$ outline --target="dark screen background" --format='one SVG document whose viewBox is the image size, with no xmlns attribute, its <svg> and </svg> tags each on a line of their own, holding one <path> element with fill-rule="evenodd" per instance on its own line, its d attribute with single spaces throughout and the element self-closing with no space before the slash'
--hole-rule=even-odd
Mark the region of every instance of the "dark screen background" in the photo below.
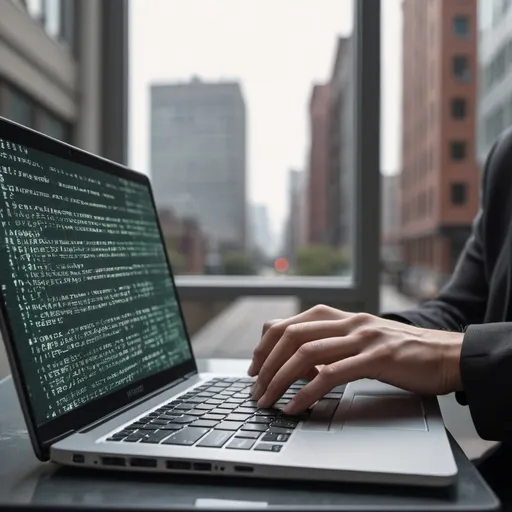
<svg viewBox="0 0 512 512">
<path fill-rule="evenodd" d="M 36 418 L 40 424 L 117 389 L 190 359 L 191 355 L 173 287 L 148 187 L 0 139 L 0 287 Z"/>
</svg>

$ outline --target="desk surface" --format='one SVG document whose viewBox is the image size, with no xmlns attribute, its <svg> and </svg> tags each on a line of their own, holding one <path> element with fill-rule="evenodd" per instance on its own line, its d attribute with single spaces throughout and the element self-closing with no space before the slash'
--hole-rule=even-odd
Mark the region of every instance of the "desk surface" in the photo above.
<svg viewBox="0 0 512 512">
<path fill-rule="evenodd" d="M 206 509 L 229 510 L 257 508 L 288 510 L 389 511 L 477 511 L 498 510 L 498 503 L 486 484 L 455 442 L 452 443 L 459 470 L 458 482 L 451 488 L 443 491 L 347 484 L 339 485 L 299 484 L 209 477 L 199 478 L 189 476 L 147 475 L 86 471 L 40 463 L 33 454 L 11 379 L 0 382 L 0 510 L 78 510 L 89 508 L 96 510 L 167 510 Z M 205 360 L 199 362 L 201 371 L 241 373 L 248 367 L 244 360 Z"/>
</svg>

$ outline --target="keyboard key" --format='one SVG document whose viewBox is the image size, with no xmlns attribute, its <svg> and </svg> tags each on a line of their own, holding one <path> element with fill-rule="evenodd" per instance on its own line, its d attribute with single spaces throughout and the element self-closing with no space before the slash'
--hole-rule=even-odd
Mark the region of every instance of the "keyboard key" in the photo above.
<svg viewBox="0 0 512 512">
<path fill-rule="evenodd" d="M 248 378 L 241 378 L 237 381 L 240 383 L 247 384 L 254 384 L 255 380 L 255 378 L 251 378 L 247 377 Z"/>
<path fill-rule="evenodd" d="M 216 408 L 216 405 L 206 404 L 208 403 L 204 403 L 202 404 L 198 404 L 194 410 L 204 410 L 208 411 L 212 410 Z"/>
<path fill-rule="evenodd" d="M 159 419 L 154 419 L 154 420 L 150 422 L 150 424 L 157 425 L 164 425 L 168 423 L 173 420 L 168 420 L 157 418 Z"/>
<path fill-rule="evenodd" d="M 257 407 L 248 407 L 244 406 L 236 409 L 236 413 L 248 414 L 252 415 L 253 414 L 258 410 Z"/>
<path fill-rule="evenodd" d="M 162 426 L 156 425 L 149 424 L 139 427 L 139 430 L 149 431 L 150 430 L 157 430 Z"/>
<path fill-rule="evenodd" d="M 242 404 L 246 401 L 244 399 L 238 398 L 230 398 L 225 402 L 229 403 Z"/>
<path fill-rule="evenodd" d="M 228 388 L 230 385 L 230 383 L 228 383 L 221 381 L 217 381 L 215 385 L 217 387 Z"/>
<path fill-rule="evenodd" d="M 216 426 L 219 422 L 217 421 L 200 419 L 196 421 L 191 425 L 195 427 L 208 428 L 212 428 Z"/>
<path fill-rule="evenodd" d="M 232 396 L 235 398 L 242 398 L 247 399 L 251 398 L 251 394 L 249 393 L 237 393 Z"/>
<path fill-rule="evenodd" d="M 238 414 L 234 413 L 227 416 L 226 421 L 237 421 L 244 422 L 248 420 L 253 415 L 249 414 Z"/>
<path fill-rule="evenodd" d="M 179 429 L 183 428 L 183 425 L 176 424 L 172 424 L 172 423 L 162 427 L 161 430 L 174 431 L 181 430 Z"/>
<path fill-rule="evenodd" d="M 331 393 L 339 393 L 343 394 L 345 392 L 346 388 L 346 384 L 342 385 L 337 386 L 331 390 Z"/>
<path fill-rule="evenodd" d="M 142 432 L 139 432 L 132 434 L 126 438 L 125 438 L 124 442 L 137 442 L 141 440 L 141 439 L 147 434 Z"/>
<path fill-rule="evenodd" d="M 245 400 L 243 406 L 244 407 L 253 407 L 257 409 L 258 409 L 257 401 L 250 399 L 252 400 Z"/>
<path fill-rule="evenodd" d="M 265 416 L 255 416 L 250 418 L 247 422 L 249 423 L 262 424 L 268 424 L 275 420 L 275 417 Z"/>
<path fill-rule="evenodd" d="M 197 397 L 206 398 L 210 398 L 214 396 L 216 394 L 214 393 L 209 392 L 205 391 L 203 391 L 199 393 L 198 392 Z"/>
<path fill-rule="evenodd" d="M 205 401 L 202 398 L 198 397 L 193 397 L 195 398 L 191 398 L 187 399 L 187 403 L 196 404 L 201 404 Z"/>
<path fill-rule="evenodd" d="M 288 429 L 295 429 L 297 425 L 297 422 L 278 420 L 272 423 L 272 427 Z"/>
<path fill-rule="evenodd" d="M 285 434 L 273 433 L 267 433 L 263 436 L 262 441 L 273 442 L 286 442 L 289 438 L 290 436 Z"/>
<path fill-rule="evenodd" d="M 188 410 L 187 415 L 198 417 L 201 417 L 205 415 L 208 411 L 195 409 L 193 411 L 189 411 Z"/>
<path fill-rule="evenodd" d="M 191 410 L 195 408 L 197 404 L 189 402 L 186 402 L 179 406 L 177 409 L 186 409 Z"/>
<path fill-rule="evenodd" d="M 225 416 L 226 416 L 231 413 L 231 410 L 227 409 L 224 409 L 216 408 L 210 411 L 211 414 L 219 414 Z"/>
<path fill-rule="evenodd" d="M 214 405 L 219 405 L 225 402 L 222 400 L 210 398 L 204 403 Z"/>
<path fill-rule="evenodd" d="M 240 438 L 253 439 L 258 439 L 262 434 L 261 432 L 249 431 L 244 431 L 242 430 L 236 434 L 236 437 Z"/>
<path fill-rule="evenodd" d="M 226 449 L 227 449 L 250 450 L 255 443 L 256 441 L 251 439 L 247 439 L 235 437 L 226 447 Z"/>
<path fill-rule="evenodd" d="M 158 444 L 164 439 L 170 435 L 172 435 L 172 431 L 163 430 L 159 430 L 159 431 L 149 434 L 142 439 L 141 442 L 144 443 Z"/>
<path fill-rule="evenodd" d="M 196 428 L 192 426 L 183 429 L 174 434 L 163 442 L 163 444 L 176 445 L 182 445 L 191 446 L 210 430 L 206 428 Z"/>
<path fill-rule="evenodd" d="M 281 434 L 291 435 L 294 431 L 293 429 L 289 429 L 277 427 L 273 427 L 273 426 L 269 429 L 268 433 Z"/>
<path fill-rule="evenodd" d="M 214 430 L 204 437 L 196 446 L 199 447 L 203 447 L 220 448 L 232 437 L 233 433 L 229 431 Z"/>
<path fill-rule="evenodd" d="M 113 442 L 120 442 L 128 436 L 112 436 L 108 438 L 107 437 L 106 441 Z"/>
<path fill-rule="evenodd" d="M 266 431 L 268 427 L 267 425 L 247 423 L 243 425 L 242 430 L 247 431 L 253 431 L 264 432 Z"/>
<path fill-rule="evenodd" d="M 238 408 L 239 406 L 238 404 L 234 403 L 224 403 L 218 406 L 219 409 L 226 409 L 233 410 Z"/>
<path fill-rule="evenodd" d="M 260 451 L 275 452 L 279 452 L 281 449 L 283 445 L 275 445 L 271 444 L 259 443 L 253 450 Z"/>
<path fill-rule="evenodd" d="M 332 392 L 327 394 L 323 397 L 326 399 L 335 399 L 339 400 L 343 397 L 343 393 L 338 393 Z"/>
<path fill-rule="evenodd" d="M 203 420 L 215 420 L 220 421 L 224 419 L 227 415 L 225 414 L 216 414 L 208 413 L 203 416 L 202 417 Z"/>
<path fill-rule="evenodd" d="M 242 423 L 244 422 L 224 421 L 223 422 L 216 426 L 215 429 L 217 430 L 221 430 L 236 431 L 245 424 Z"/>
<path fill-rule="evenodd" d="M 225 389 L 224 388 L 218 387 L 213 386 L 213 387 L 208 388 L 208 391 L 212 393 L 216 393 L 216 394 L 221 392 Z"/>
<path fill-rule="evenodd" d="M 196 420 L 196 417 L 189 415 L 183 415 L 173 420 L 173 423 L 178 424 L 187 424 L 192 422 Z"/>
<path fill-rule="evenodd" d="M 175 418 L 181 416 L 178 414 L 173 415 L 171 414 L 167 413 L 163 415 L 158 419 L 164 420 L 171 421 L 175 419 Z"/>
<path fill-rule="evenodd" d="M 275 416 L 278 411 L 277 411 L 274 409 L 260 409 L 256 411 L 255 414 L 259 416 Z"/>
</svg>

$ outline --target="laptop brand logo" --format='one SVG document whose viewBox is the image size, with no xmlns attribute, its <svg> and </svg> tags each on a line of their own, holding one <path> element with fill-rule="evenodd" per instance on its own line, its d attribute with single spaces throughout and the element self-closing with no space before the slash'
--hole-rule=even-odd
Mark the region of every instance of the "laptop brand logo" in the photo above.
<svg viewBox="0 0 512 512">
<path fill-rule="evenodd" d="M 131 399 L 142 393 L 144 390 L 144 385 L 140 385 L 127 391 L 127 396 L 130 400 Z"/>
</svg>

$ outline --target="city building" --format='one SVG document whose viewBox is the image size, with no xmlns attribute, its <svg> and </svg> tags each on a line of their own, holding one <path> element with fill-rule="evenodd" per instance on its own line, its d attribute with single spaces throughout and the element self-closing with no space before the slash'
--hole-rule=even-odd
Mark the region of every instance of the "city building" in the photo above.
<svg viewBox="0 0 512 512">
<path fill-rule="evenodd" d="M 156 85 L 151 86 L 151 172 L 158 209 L 172 209 L 179 217 L 194 218 L 213 247 L 221 251 L 226 247 L 238 250 L 246 250 L 246 119 L 245 104 L 239 83 L 207 83 L 195 78 L 191 82 Z"/>
<path fill-rule="evenodd" d="M 272 255 L 274 247 L 273 237 L 271 233 L 267 205 L 263 204 L 252 204 L 250 207 L 250 240 L 251 246 L 267 256 Z"/>
<path fill-rule="evenodd" d="M 471 223 L 477 211 L 479 194 L 479 174 L 476 161 L 476 100 L 478 71 L 477 64 L 477 23 L 476 0 L 460 2 L 403 0 L 403 105 L 402 168 L 400 183 L 401 197 L 401 239 L 402 255 L 407 268 L 407 278 L 410 290 L 416 294 L 429 296 L 436 293 L 452 272 L 471 230 Z"/>
<path fill-rule="evenodd" d="M 307 219 L 308 223 L 306 241 L 308 245 L 321 245 L 326 243 L 327 231 L 327 199 L 328 195 L 327 178 L 329 167 L 328 157 L 329 153 L 329 122 L 331 110 L 330 95 L 330 87 L 328 83 L 324 85 L 314 85 L 309 106 L 310 142 L 308 171 L 307 176 Z"/>
<path fill-rule="evenodd" d="M 91 152 L 122 163 L 127 163 L 128 67 L 127 55 L 128 19 L 127 0 L 116 0 L 105 2 L 98 0 L 2 0 L 0 4 L 0 115 Z"/>
<path fill-rule="evenodd" d="M 206 258 L 208 248 L 206 239 L 196 221 L 192 219 L 182 219 L 178 217 L 170 210 L 159 210 L 159 217 L 161 226 L 169 256 L 174 273 L 179 274 L 203 274 L 205 270 Z"/>
<path fill-rule="evenodd" d="M 478 22 L 479 26 L 478 43 L 478 62 L 480 73 L 478 96 L 478 147 L 477 151 L 479 164 L 482 168 L 490 148 L 501 132 L 512 125 L 512 2 L 505 0 L 478 0 Z"/>
<path fill-rule="evenodd" d="M 400 176 L 397 174 L 381 174 L 381 259 L 384 266 L 393 265 L 400 262 L 400 200 Z"/>
<path fill-rule="evenodd" d="M 352 44 L 350 38 L 339 38 L 336 51 L 330 85 L 330 103 L 328 148 L 327 197 L 327 203 L 326 242 L 333 247 L 342 247 L 351 250 L 354 225 L 354 196 L 355 192 L 354 171 L 354 95 L 353 87 L 354 77 Z"/>
<path fill-rule="evenodd" d="M 302 171 L 292 169 L 289 171 L 288 186 L 288 205 L 289 203 L 288 215 L 285 226 L 283 241 L 284 242 L 283 255 L 288 261 L 291 269 L 295 268 L 297 254 L 298 250 L 301 245 L 301 240 L 303 231 L 302 222 L 304 217 L 301 213 L 301 208 L 304 204 L 303 197 L 304 197 L 305 175 Z"/>
</svg>

